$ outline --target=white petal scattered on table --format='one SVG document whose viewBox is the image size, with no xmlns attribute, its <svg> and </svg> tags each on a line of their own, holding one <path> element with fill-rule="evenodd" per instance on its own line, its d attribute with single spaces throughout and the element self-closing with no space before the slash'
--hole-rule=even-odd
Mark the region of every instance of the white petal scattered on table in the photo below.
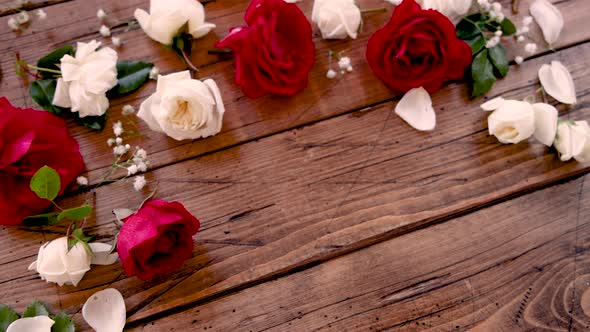
<svg viewBox="0 0 590 332">
<path fill-rule="evenodd" d="M 552 61 L 550 65 L 546 64 L 542 65 L 538 73 L 541 84 L 546 92 L 555 99 L 566 104 L 575 104 L 577 100 L 575 87 L 573 79 L 568 69 L 559 61 Z"/>
<path fill-rule="evenodd" d="M 6 330 L 6 332 L 50 332 L 54 321 L 47 316 L 38 316 L 34 317 L 21 318 L 15 321 L 10 324 Z"/>
<path fill-rule="evenodd" d="M 436 116 L 432 105 L 432 101 L 429 94 L 423 87 L 412 89 L 405 94 L 395 108 L 395 113 L 399 116 L 411 126 L 416 129 L 422 131 L 429 131 L 434 129 L 436 125 Z"/>
<path fill-rule="evenodd" d="M 545 41 L 550 45 L 554 44 L 558 38 L 564 25 L 564 20 L 560 11 L 552 4 L 546 0 L 536 0 L 530 7 L 530 12 L 533 17 L 542 30 Z"/>
<path fill-rule="evenodd" d="M 118 254 L 116 252 L 110 253 L 112 245 L 104 243 L 95 242 L 93 243 L 89 243 L 90 248 L 92 249 L 93 255 L 91 259 L 91 264 L 96 265 L 110 265 L 116 262 L 118 258 Z"/>
<path fill-rule="evenodd" d="M 82 314 L 85 321 L 97 332 L 122 332 L 125 325 L 126 317 L 126 309 L 123 297 L 118 290 L 112 288 L 108 288 L 98 292 L 89 297 L 82 309 Z"/>
</svg>

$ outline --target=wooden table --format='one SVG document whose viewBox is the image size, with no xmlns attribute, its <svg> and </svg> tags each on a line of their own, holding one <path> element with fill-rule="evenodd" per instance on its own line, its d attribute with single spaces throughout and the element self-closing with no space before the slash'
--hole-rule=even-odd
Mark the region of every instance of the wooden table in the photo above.
<svg viewBox="0 0 590 332">
<path fill-rule="evenodd" d="M 324 41 L 314 29 L 317 57 L 307 90 L 293 98 L 267 97 L 250 101 L 233 85 L 233 62 L 206 53 L 233 26 L 242 25 L 247 0 L 220 0 L 206 5 L 208 20 L 218 25 L 211 34 L 194 42 L 192 59 L 201 69 L 201 77 L 213 77 L 221 88 L 227 109 L 221 134 L 208 139 L 178 142 L 154 132 L 138 119 L 144 137 L 132 141 L 148 150 L 152 166 L 147 175 L 152 187 L 136 195 L 128 182 L 100 186 L 95 192 L 96 212 L 87 231 L 107 243 L 116 231 L 112 209 L 138 205 L 159 182 L 158 198 L 180 201 L 203 222 L 192 257 L 176 273 L 145 282 L 125 276 L 120 265 L 94 267 L 77 287 L 48 284 L 27 269 L 41 243 L 63 235 L 65 225 L 40 230 L 21 227 L 3 228 L 0 234 L 0 301 L 20 311 L 35 298 L 44 301 L 55 311 L 63 310 L 73 315 L 80 330 L 89 329 L 80 316 L 81 305 L 93 292 L 113 286 L 123 293 L 128 308 L 128 331 L 395 331 L 400 330 L 463 331 L 589 331 L 590 320 L 590 179 L 585 176 L 590 168 L 575 162 L 561 163 L 555 153 L 535 141 L 505 146 L 487 134 L 486 115 L 478 108 L 484 99 L 470 101 L 466 83 L 452 83 L 432 96 L 438 119 L 437 130 L 426 134 L 413 130 L 392 112 L 400 96 L 391 94 L 371 72 L 363 57 L 367 38 L 391 16 L 390 4 L 385 12 L 365 14 L 364 29 L 357 40 Z M 60 45 L 94 39 L 112 44 L 99 36 L 96 10 L 102 8 L 109 13 L 114 34 L 123 38 L 124 46 L 118 50 L 120 59 L 141 59 L 154 62 L 165 74 L 185 68 L 173 52 L 149 39 L 141 30 L 126 31 L 126 24 L 114 24 L 131 18 L 136 7 L 148 8 L 148 0 L 32 0 L 26 8 L 44 8 L 49 19 L 35 22 L 20 34 L 8 30 L 6 23 L 15 6 L 15 0 L 0 0 L 1 93 L 18 106 L 35 106 L 27 94 L 28 83 L 14 73 L 14 52 L 30 63 Z M 487 96 L 523 99 L 539 89 L 537 71 L 540 65 L 558 58 L 573 72 L 579 102 L 569 109 L 559 104 L 560 117 L 590 120 L 590 0 L 551 0 L 562 12 L 567 24 L 553 52 L 542 45 L 539 28 L 534 24 L 531 35 L 539 44 L 538 52 L 498 83 Z M 71 123 L 71 131 L 80 143 L 91 183 L 95 183 L 112 162 L 112 153 L 106 142 L 112 131 L 96 132 Z M 332 81 L 326 78 L 329 50 L 347 50 L 356 70 Z M 156 89 L 153 81 L 134 94 L 111 102 L 109 125 L 121 118 L 121 108 L 127 104 L 137 106 Z M 73 187 L 59 203 L 71 207 L 87 199 L 89 192 Z M 507 46 L 510 57 L 523 53 L 523 45 L 512 41 Z M 519 24 L 532 0 L 521 0 L 521 13 L 513 19 Z M 363 9 L 383 6 L 382 0 L 361 0 Z M 299 6 L 310 16 L 312 0 L 304 0 Z"/>
</svg>

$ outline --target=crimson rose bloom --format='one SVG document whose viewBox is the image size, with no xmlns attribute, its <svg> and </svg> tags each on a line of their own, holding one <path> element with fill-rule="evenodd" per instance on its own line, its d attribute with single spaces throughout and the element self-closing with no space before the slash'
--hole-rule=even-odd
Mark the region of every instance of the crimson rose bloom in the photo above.
<svg viewBox="0 0 590 332">
<path fill-rule="evenodd" d="M 148 280 L 158 275 L 168 273 L 180 267 L 186 259 L 190 258 L 194 246 L 193 237 L 197 232 L 200 226 L 199 221 L 185 209 L 180 202 L 169 202 L 162 200 L 153 200 L 145 204 L 138 212 L 122 220 L 124 223 L 120 231 L 117 242 L 117 250 L 125 272 L 129 276 L 135 275 L 142 280 Z"/>
<path fill-rule="evenodd" d="M 31 109 L 22 109 L 12 106 L 6 98 L 2 97 L 0 101 L 0 225 L 18 225 L 25 217 L 40 213 L 50 205 L 49 201 L 39 198 L 30 188 L 30 181 L 33 175 L 41 168 L 46 165 L 56 170 L 61 178 L 61 194 L 65 189 L 83 170 L 85 166 L 77 142 L 69 133 L 65 121 L 48 112 Z"/>
<path fill-rule="evenodd" d="M 400 5 L 396 7 L 389 22 L 382 28 L 375 32 L 368 41 L 366 55 L 369 66 L 377 77 L 382 80 L 388 88 L 397 93 L 404 93 L 413 88 L 424 87 L 430 94 L 439 90 L 445 81 L 462 78 L 467 67 L 472 63 L 472 52 L 470 46 L 465 42 L 457 38 L 455 27 L 449 19 L 436 10 L 424 10 L 413 0 L 404 0 Z"/>
<path fill-rule="evenodd" d="M 245 14 L 245 21 L 248 26 L 231 28 L 229 35 L 224 39 L 216 43 L 215 47 L 232 49 L 236 58 L 236 65 L 235 84 L 240 86 L 244 94 L 251 98 L 257 98 L 269 94 L 292 96 L 307 88 L 309 73 L 315 62 L 315 48 L 312 38 L 312 29 L 309 22 L 297 5 L 280 0 L 252 0 Z"/>
</svg>

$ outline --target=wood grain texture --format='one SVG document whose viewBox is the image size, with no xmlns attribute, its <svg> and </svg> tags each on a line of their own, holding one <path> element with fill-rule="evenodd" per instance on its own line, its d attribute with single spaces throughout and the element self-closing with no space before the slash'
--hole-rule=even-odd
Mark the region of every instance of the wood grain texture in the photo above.
<svg viewBox="0 0 590 332">
<path fill-rule="evenodd" d="M 365 45 L 370 35 L 387 21 L 391 13 L 391 5 L 385 13 L 365 14 L 364 30 L 356 41 L 323 41 L 316 28 L 314 37 L 317 47 L 317 62 L 311 73 L 309 87 L 301 94 L 293 98 L 267 97 L 255 100 L 247 99 L 233 83 L 233 61 L 219 61 L 219 57 L 205 54 L 212 44 L 226 34 L 230 27 L 243 24 L 243 13 L 248 0 L 216 1 L 207 5 L 208 20 L 218 25 L 214 32 L 194 43 L 194 62 L 202 68 L 200 77 L 214 77 L 223 93 L 227 111 L 224 119 L 223 130 L 219 135 L 203 140 L 177 142 L 160 134 L 152 132 L 139 120 L 140 128 L 145 135 L 142 145 L 152 156 L 153 167 L 160 167 L 304 125 L 396 98 L 373 75 L 364 60 Z M 110 13 L 111 24 L 131 18 L 135 7 L 147 8 L 147 0 L 130 0 L 125 2 L 103 1 L 92 7 L 80 0 L 50 6 L 45 9 L 50 17 L 66 16 L 60 24 L 50 20 L 34 25 L 15 39 L 12 32 L 0 33 L 0 46 L 6 50 L 1 56 L 0 65 L 5 76 L 0 85 L 3 94 L 17 105 L 33 106 L 23 82 L 14 75 L 14 52 L 20 51 L 23 58 L 32 62 L 55 47 L 80 40 L 99 38 L 97 30 L 101 22 L 95 16 L 98 4 Z M 110 123 L 121 119 L 120 110 L 127 103 L 137 106 L 156 88 L 153 82 L 134 94 L 111 102 L 110 122 L 103 134 L 72 125 L 72 132 L 79 141 L 85 158 L 91 183 L 98 183 L 112 159 L 111 149 L 104 143 L 111 136 Z M 181 62 L 171 51 L 149 39 L 141 30 L 125 31 L 126 25 L 118 25 L 113 31 L 115 35 L 123 37 L 125 44 L 119 51 L 120 59 L 143 59 L 155 62 L 165 74 L 184 68 Z M 583 25 L 590 10 L 590 2 L 583 0 L 568 0 L 555 3 L 564 13 L 567 24 L 556 47 L 561 48 L 577 44 L 590 38 L 590 30 L 574 28 Z M 354 72 L 335 80 L 328 80 L 325 76 L 328 66 L 328 49 L 337 50 L 348 50 L 355 68 Z M 539 42 L 538 54 L 547 51 L 543 44 L 537 27 L 533 25 L 531 38 Z M 508 50 L 510 54 L 523 54 L 523 43 L 509 42 Z M 382 0 L 361 1 L 361 7 L 372 8 L 384 5 Z M 306 14 L 310 15 L 312 1 L 304 1 L 300 5 Z M 518 22 L 528 13 L 524 9 L 514 22 Z M 531 1 L 522 1 L 522 8 L 527 8 Z M 506 80 L 511 80 L 518 74 L 513 73 Z M 5 18 L 0 18 L 0 27 L 5 23 Z M 106 45 L 111 45 L 109 40 L 102 39 Z M 508 6 L 510 1 L 505 0 L 503 5 Z"/>
<path fill-rule="evenodd" d="M 437 225 L 384 242 L 308 269 L 175 314 L 129 329 L 135 331 L 359 331 L 586 331 L 590 328 L 590 222 L 590 178 L 586 177 L 546 189 Z"/>
<path fill-rule="evenodd" d="M 392 114 L 392 102 L 335 118 L 153 171 L 148 176 L 154 182 L 159 181 L 159 198 L 180 201 L 202 221 L 202 228 L 196 239 L 197 245 L 192 258 L 176 273 L 146 282 L 125 277 L 120 266 L 97 267 L 88 273 L 78 288 L 48 285 L 26 269 L 36 252 L 39 243 L 64 233 L 63 226 L 55 227 L 44 233 L 28 229 L 8 229 L 0 235 L 0 296 L 5 303 L 21 308 L 30 300 L 38 298 L 70 313 L 77 313 L 85 299 L 94 292 L 105 287 L 115 287 L 124 293 L 131 321 L 141 320 L 170 309 L 205 300 L 309 266 L 454 216 L 588 171 L 588 167 L 575 163 L 563 163 L 539 143 L 502 145 L 486 134 L 485 113 L 479 110 L 477 102 L 465 104 L 463 86 L 452 85 L 433 96 L 438 113 L 438 129 L 431 133 L 417 133 Z M 578 89 L 579 103 L 569 110 L 562 110 L 562 115 L 576 120 L 589 117 L 590 43 L 558 53 L 530 61 L 515 71 L 515 79 L 500 82 L 490 96 L 501 94 L 508 98 L 521 99 L 537 90 L 536 71 L 540 65 L 558 57 L 572 70 Z M 111 239 L 115 231 L 111 209 L 136 206 L 144 197 L 130 195 L 131 185 L 126 182 L 100 187 L 92 197 L 83 193 L 59 202 L 61 206 L 70 206 L 90 197 L 97 205 L 96 215 L 91 221 L 89 231 L 103 241 Z"/>
</svg>

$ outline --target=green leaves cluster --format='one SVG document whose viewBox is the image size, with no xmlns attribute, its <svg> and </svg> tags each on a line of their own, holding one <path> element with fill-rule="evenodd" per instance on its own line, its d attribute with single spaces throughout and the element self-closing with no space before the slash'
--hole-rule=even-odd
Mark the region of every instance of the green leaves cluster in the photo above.
<svg viewBox="0 0 590 332">
<path fill-rule="evenodd" d="M 51 328 L 51 332 L 75 332 L 75 325 L 66 313 L 62 312 L 54 316 L 51 315 L 45 305 L 39 301 L 35 301 L 27 307 L 21 317 L 12 309 L 8 306 L 0 303 L 0 332 L 5 332 L 10 324 L 20 318 L 34 317 L 39 316 L 48 316 L 55 322 Z"/>
<path fill-rule="evenodd" d="M 501 30 L 504 36 L 510 36 L 516 34 L 516 26 L 507 18 L 499 23 L 482 14 L 475 14 L 462 19 L 458 24 L 456 28 L 458 37 L 466 42 L 471 46 L 473 57 L 473 61 L 471 67 L 472 97 L 475 98 L 483 95 L 491 89 L 496 80 L 505 77 L 509 70 L 509 63 L 506 52 L 503 46 L 499 44 L 489 49 L 485 47 L 489 35 L 493 36 L 497 30 Z"/>
<path fill-rule="evenodd" d="M 34 81 L 29 88 L 29 93 L 32 99 L 42 108 L 50 112 L 63 117 L 69 116 L 73 118 L 80 124 L 95 130 L 103 130 L 106 124 L 106 113 L 101 116 L 88 116 L 80 119 L 78 112 L 73 112 L 69 109 L 58 107 L 52 104 L 57 84 L 57 78 L 59 78 L 59 74 L 42 70 L 38 70 L 39 80 Z M 107 93 L 108 98 L 113 98 L 128 94 L 138 89 L 148 80 L 150 71 L 154 64 L 140 61 L 121 61 L 117 63 L 117 72 L 118 84 Z M 48 69 L 53 71 L 60 70 L 59 66 L 61 58 L 66 55 L 74 56 L 75 51 L 71 44 L 57 49 L 41 58 L 36 65 L 37 68 Z M 21 60 L 17 60 L 17 74 L 24 75 L 21 70 L 28 65 Z"/>
<path fill-rule="evenodd" d="M 92 207 L 86 204 L 78 207 L 67 209 L 60 209 L 54 201 L 59 193 L 61 186 L 61 182 L 59 174 L 53 168 L 46 166 L 41 167 L 30 180 L 30 189 L 39 197 L 52 202 L 57 207 L 59 211 L 52 212 L 28 217 L 22 221 L 25 226 L 39 226 L 54 225 L 65 219 L 73 221 L 81 220 L 89 216 L 93 211 Z"/>
</svg>

